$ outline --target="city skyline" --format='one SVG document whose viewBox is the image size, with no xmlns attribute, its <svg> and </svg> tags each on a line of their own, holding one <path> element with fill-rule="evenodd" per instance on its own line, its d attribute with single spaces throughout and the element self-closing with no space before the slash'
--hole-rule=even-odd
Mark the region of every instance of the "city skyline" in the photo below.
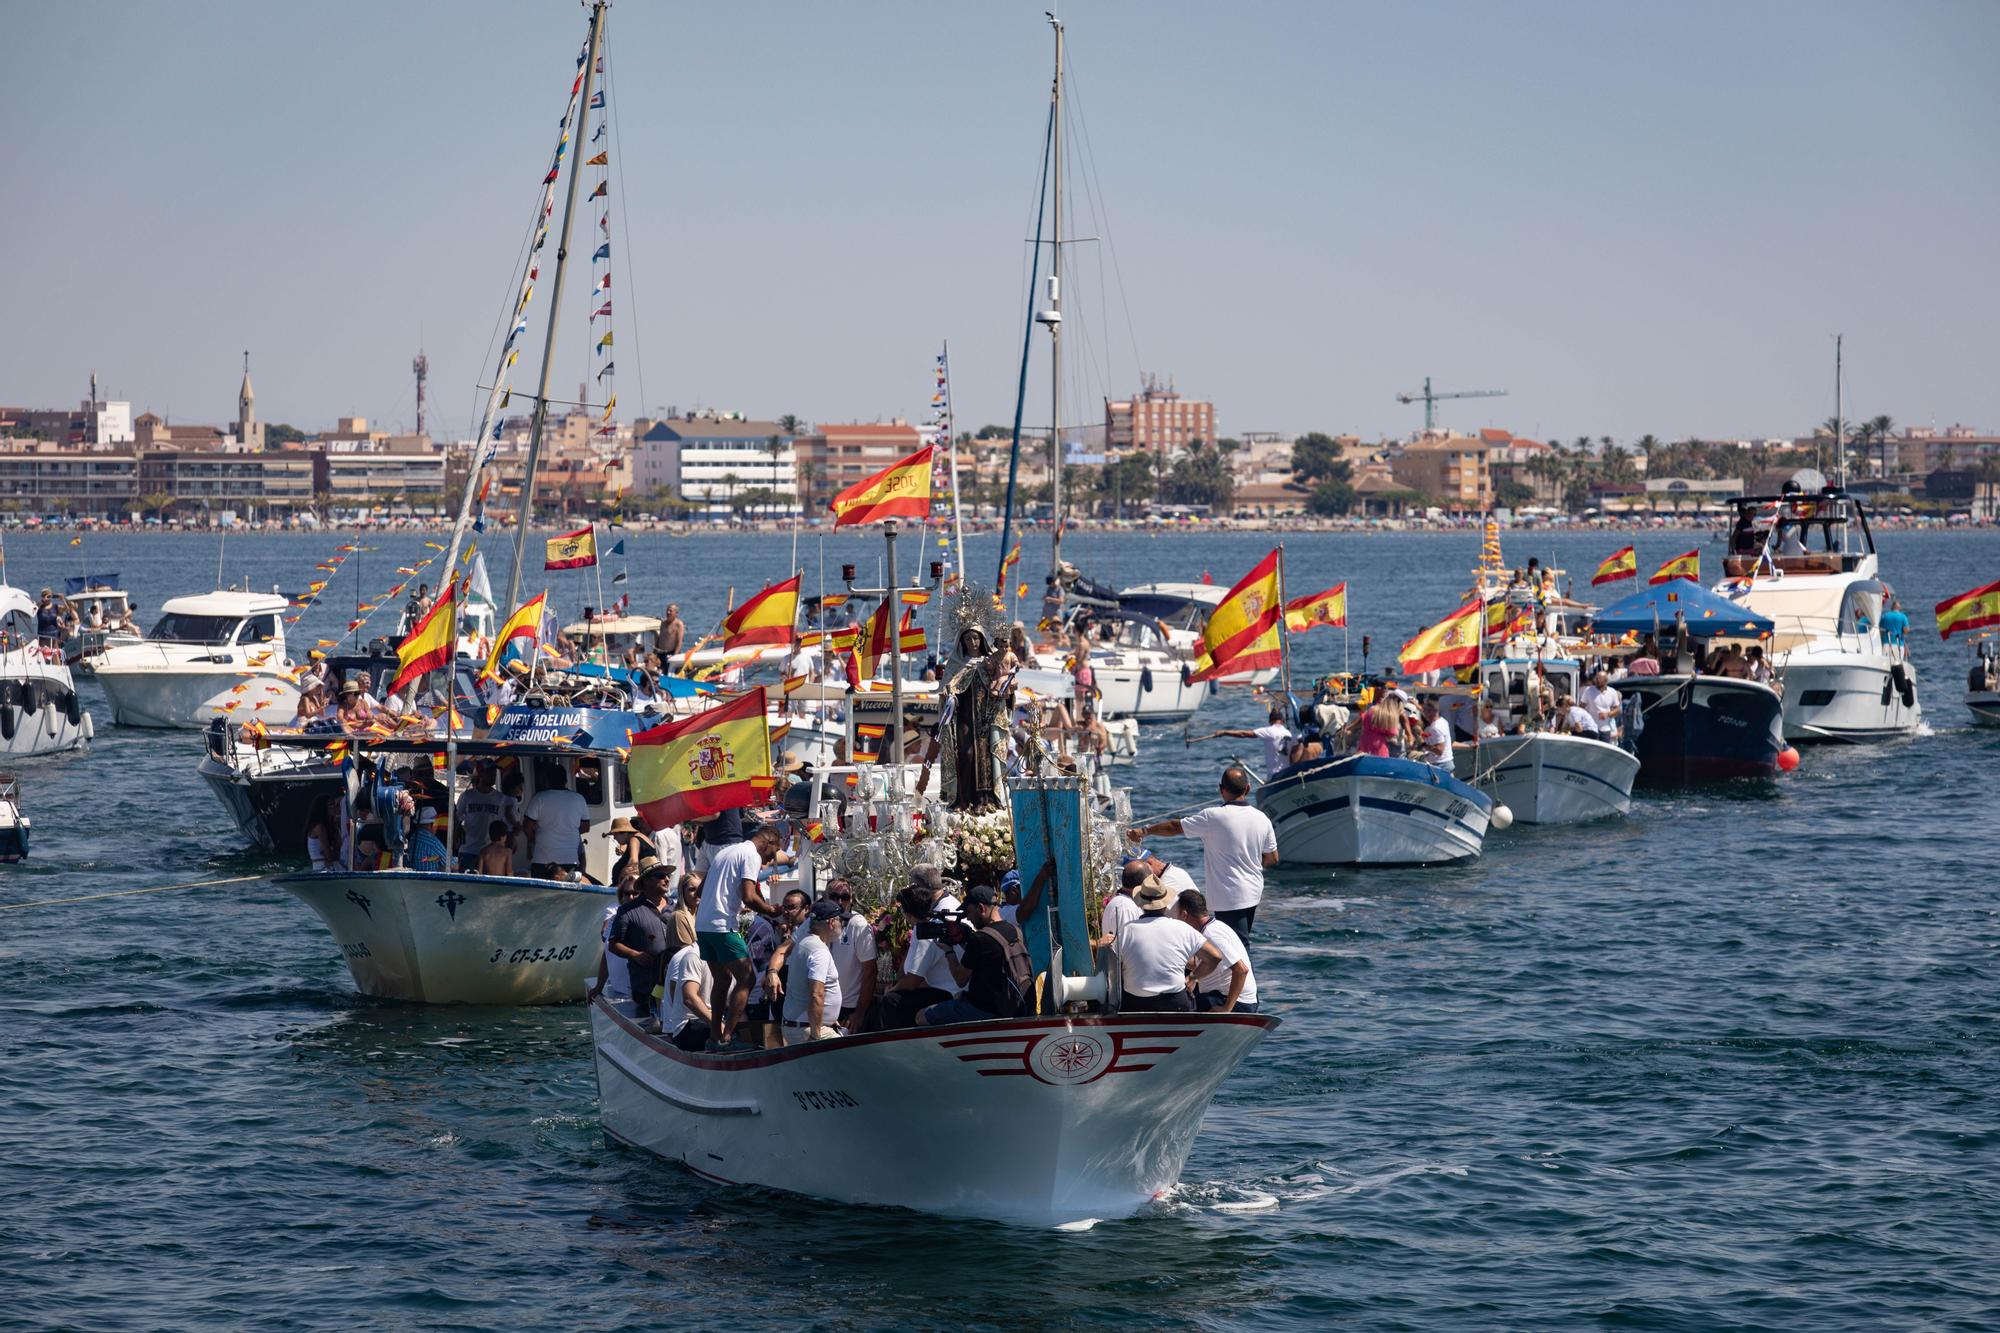
<svg viewBox="0 0 2000 1333">
<path fill-rule="evenodd" d="M 1984 72 L 2000 52 L 2000 15 L 1980 5 L 1692 7 L 1665 17 L 1563 5 L 1513 13 L 1451 4 L 1396 11 L 1276 5 L 1238 13 L 1092 2 L 1066 8 L 1078 120 L 1075 234 L 1108 238 L 1072 250 L 1081 342 L 1064 424 L 1088 423 L 1152 372 L 1217 405 L 1219 429 L 1409 434 L 1423 410 L 1394 400 L 1432 375 L 1441 390 L 1507 388 L 1509 398 L 1441 405 L 1440 425 L 1550 436 L 1757 438 L 1798 434 L 1833 411 L 1832 334 L 1847 334 L 1849 415 L 2000 429 L 1985 315 L 2000 290 L 1980 219 L 2000 206 L 1990 155 L 2000 98 Z M 53 407 L 82 398 L 94 369 L 103 395 L 182 420 L 228 422 L 247 346 L 265 419 L 320 431 L 345 414 L 413 425 L 412 355 L 430 356 L 432 435 L 466 436 L 495 323 L 583 14 L 567 4 L 327 11 L 77 6 L 8 12 L 21 48 L 41 51 L 0 94 L 12 126 L 0 166 L 33 189 L 13 200 L 15 317 L 0 334 L 0 401 Z M 622 168 L 618 221 L 640 322 L 618 416 L 703 405 L 827 422 L 927 416 L 930 357 L 949 338 L 960 429 L 1011 420 L 1050 49 L 1039 5 L 942 12 L 921 8 L 613 9 L 610 83 Z M 559 396 L 586 370 L 575 308 L 551 379 Z M 1026 423 L 1046 423 L 1046 351 L 1038 336 Z"/>
</svg>

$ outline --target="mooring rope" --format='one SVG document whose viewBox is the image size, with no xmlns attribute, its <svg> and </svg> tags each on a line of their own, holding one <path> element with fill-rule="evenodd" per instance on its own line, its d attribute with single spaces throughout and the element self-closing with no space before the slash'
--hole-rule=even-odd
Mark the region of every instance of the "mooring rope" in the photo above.
<svg viewBox="0 0 2000 1333">
<path fill-rule="evenodd" d="M 246 875 L 235 877 L 114 891 L 72 897 L 13 904 L 0 904 L 0 912 L 73 904 L 118 897 L 140 895 L 257 881 L 265 879 L 265 875 Z"/>
</svg>

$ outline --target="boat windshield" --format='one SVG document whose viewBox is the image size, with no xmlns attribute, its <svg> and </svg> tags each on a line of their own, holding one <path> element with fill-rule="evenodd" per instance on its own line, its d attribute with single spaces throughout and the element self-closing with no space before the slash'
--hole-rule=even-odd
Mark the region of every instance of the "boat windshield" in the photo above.
<svg viewBox="0 0 2000 1333">
<path fill-rule="evenodd" d="M 1121 595 L 1120 604 L 1123 609 L 1155 618 L 1172 629 L 1187 630 L 1197 629 L 1205 622 L 1209 608 L 1191 599 L 1156 594 Z"/>
<path fill-rule="evenodd" d="M 207 644 L 227 644 L 241 619 L 235 616 L 208 616 L 169 612 L 162 617 L 153 628 L 150 637 L 156 641 Z"/>
</svg>

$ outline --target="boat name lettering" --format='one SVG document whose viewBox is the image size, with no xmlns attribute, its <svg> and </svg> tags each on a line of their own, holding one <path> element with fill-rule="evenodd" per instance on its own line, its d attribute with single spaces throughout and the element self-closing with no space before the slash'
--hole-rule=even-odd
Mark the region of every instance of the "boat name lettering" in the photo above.
<svg viewBox="0 0 2000 1333">
<path fill-rule="evenodd" d="M 547 741 L 555 739 L 569 739 L 588 727 L 588 719 L 583 709 L 554 709 L 506 715 L 490 735 L 490 739 L 503 740 L 511 743 Z"/>
<path fill-rule="evenodd" d="M 1453 800 L 1446 808 L 1447 816 L 1454 819 L 1460 819 L 1466 814 L 1469 808 L 1468 803 L 1462 800 Z"/>
<path fill-rule="evenodd" d="M 357 942 L 341 945 L 342 951 L 347 960 L 373 957 L 366 942 Z"/>
<path fill-rule="evenodd" d="M 803 1110 L 859 1109 L 859 1102 L 844 1090 L 794 1090 L 792 1095 Z"/>
<path fill-rule="evenodd" d="M 499 964 L 504 960 L 509 964 L 568 961 L 576 955 L 579 946 L 572 944 L 567 946 L 539 948 L 517 948 L 510 951 L 503 947 L 495 949 L 489 958 L 489 964 Z"/>
</svg>

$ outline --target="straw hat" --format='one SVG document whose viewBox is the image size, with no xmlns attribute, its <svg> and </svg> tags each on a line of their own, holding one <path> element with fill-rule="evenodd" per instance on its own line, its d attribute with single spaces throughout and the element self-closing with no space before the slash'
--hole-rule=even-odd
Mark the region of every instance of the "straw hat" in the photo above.
<svg viewBox="0 0 2000 1333">
<path fill-rule="evenodd" d="M 643 835 L 645 831 L 640 828 L 628 817 L 618 817 L 609 826 L 607 832 L 612 835 L 621 835 L 630 834 Z"/>
<path fill-rule="evenodd" d="M 1148 874 L 1132 891 L 1133 898 L 1144 914 L 1162 911 L 1175 899 L 1174 891 L 1163 884 L 1156 875 Z"/>
<path fill-rule="evenodd" d="M 346 697 L 352 695 L 359 695 L 362 691 L 359 682 L 351 678 L 344 681 L 339 688 L 339 696 Z"/>
</svg>

